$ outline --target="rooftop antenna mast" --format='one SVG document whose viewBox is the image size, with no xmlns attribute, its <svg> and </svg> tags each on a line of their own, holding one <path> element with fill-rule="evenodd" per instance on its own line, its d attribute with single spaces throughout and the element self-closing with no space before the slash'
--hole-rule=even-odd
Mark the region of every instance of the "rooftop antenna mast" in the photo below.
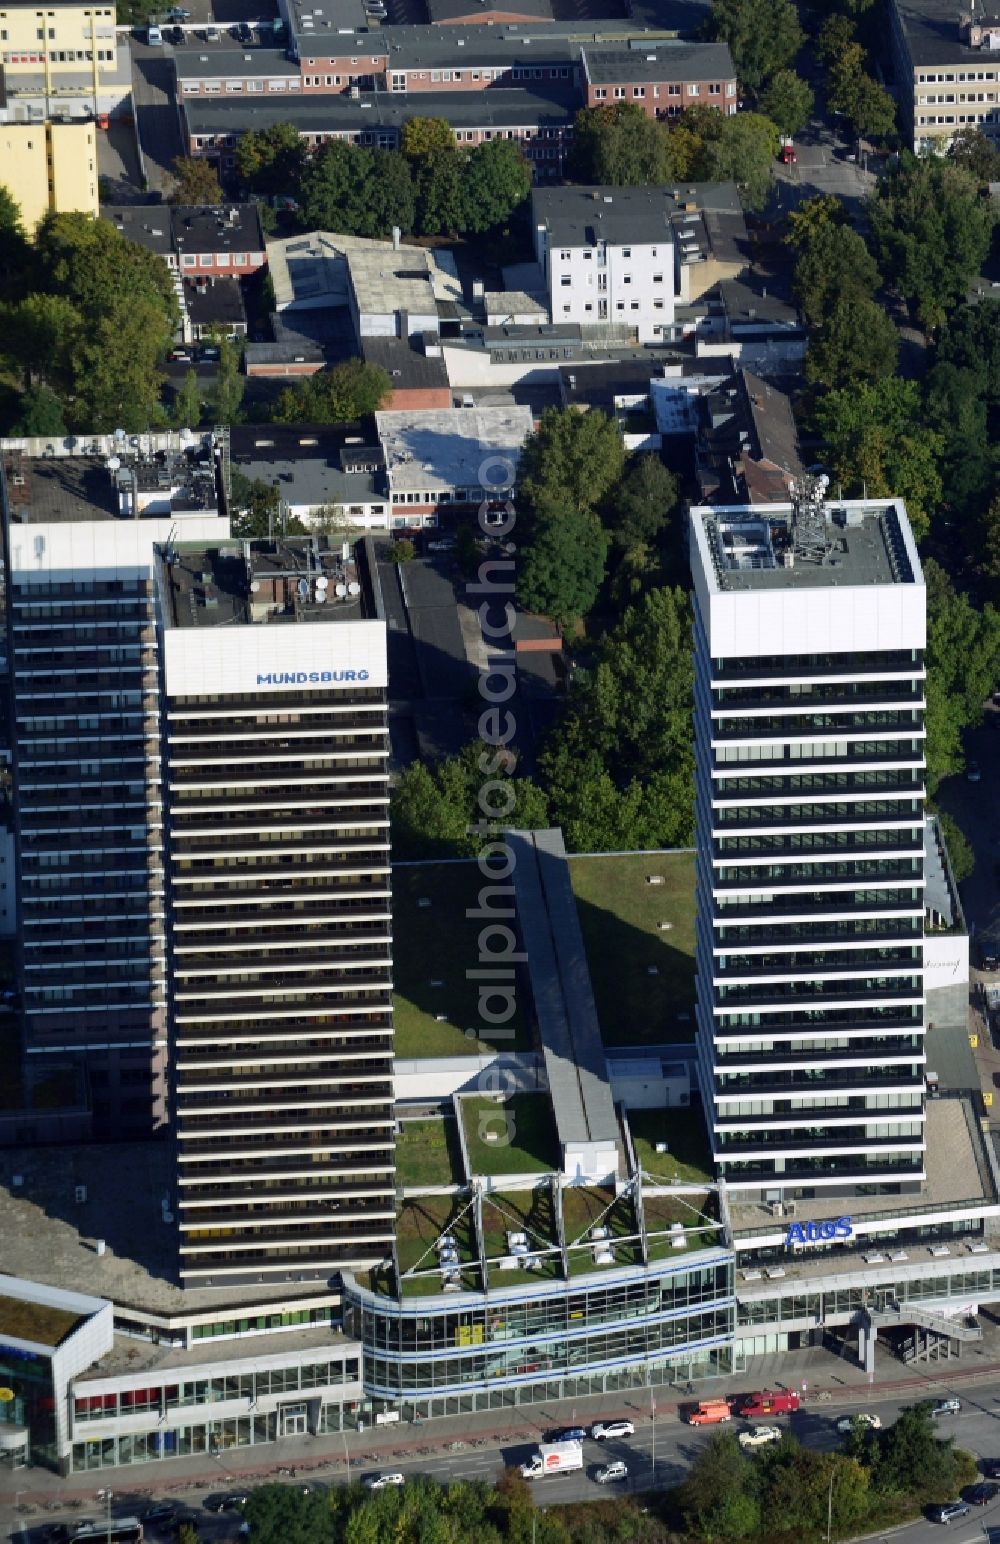
<svg viewBox="0 0 1000 1544">
<path fill-rule="evenodd" d="M 821 564 L 825 562 L 831 550 L 826 499 L 829 478 L 825 474 L 818 476 L 805 474 L 791 483 L 792 506 L 790 528 L 792 550 L 797 560 Z"/>
</svg>

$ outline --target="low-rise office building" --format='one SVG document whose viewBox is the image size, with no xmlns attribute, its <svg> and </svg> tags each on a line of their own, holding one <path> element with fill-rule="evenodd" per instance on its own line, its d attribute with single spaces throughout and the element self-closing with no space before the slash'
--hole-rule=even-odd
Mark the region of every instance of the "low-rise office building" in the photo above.
<svg viewBox="0 0 1000 1544">
<path fill-rule="evenodd" d="M 439 410 L 380 412 L 375 415 L 378 436 L 383 448 L 393 530 L 436 524 L 441 510 L 448 507 L 471 511 L 491 496 L 503 498 L 515 484 L 522 446 L 534 424 L 530 408 L 512 404 L 508 407 L 468 407 Z"/>
<path fill-rule="evenodd" d="M 100 212 L 126 237 L 162 257 L 170 269 L 185 278 L 244 277 L 254 272 L 268 260 L 257 203 L 234 204 L 216 207 L 169 205 L 150 206 L 146 205 L 103 206 Z"/>
<path fill-rule="evenodd" d="M 51 119 L 102 120 L 125 113 L 131 102 L 131 63 L 127 39 L 118 38 L 114 5 L 81 4 L 78 0 L 52 0 L 43 12 L 22 4 L 9 5 L 0 17 L 0 61 L 3 89 L 0 95 L 0 123 L 43 123 Z"/>
<path fill-rule="evenodd" d="M 672 118 L 689 106 L 711 106 L 728 116 L 737 112 L 737 79 L 728 45 L 721 43 L 686 43 L 653 41 L 633 37 L 626 45 L 611 46 L 589 45 L 581 51 L 585 106 L 592 108 L 627 102 L 641 108 L 649 119 Z"/>
<path fill-rule="evenodd" d="M 895 94 L 900 105 L 902 133 L 915 153 L 945 150 L 957 131 L 972 126 L 984 128 L 1000 124 L 1000 58 L 996 55 L 1000 37 L 1000 18 L 950 6 L 946 0 L 891 0 L 889 36 Z"/>
</svg>

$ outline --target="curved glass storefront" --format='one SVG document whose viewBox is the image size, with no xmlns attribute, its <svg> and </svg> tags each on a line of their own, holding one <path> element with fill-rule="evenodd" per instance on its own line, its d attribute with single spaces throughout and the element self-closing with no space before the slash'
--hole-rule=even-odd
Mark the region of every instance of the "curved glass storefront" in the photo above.
<svg viewBox="0 0 1000 1544">
<path fill-rule="evenodd" d="M 407 1402 L 419 1415 L 449 1413 L 455 1408 L 470 1409 L 602 1391 L 729 1372 L 734 1333 L 733 1262 L 731 1252 L 713 1249 L 685 1259 L 508 1290 L 391 1299 L 373 1292 L 343 1275 L 344 1331 L 363 1345 L 363 1386 L 369 1399 Z"/>
</svg>

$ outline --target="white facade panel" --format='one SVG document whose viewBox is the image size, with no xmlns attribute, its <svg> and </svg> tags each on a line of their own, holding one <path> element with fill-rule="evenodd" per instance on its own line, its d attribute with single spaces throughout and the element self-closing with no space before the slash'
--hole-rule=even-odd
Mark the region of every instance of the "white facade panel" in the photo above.
<svg viewBox="0 0 1000 1544">
<path fill-rule="evenodd" d="M 164 636 L 165 685 L 168 696 L 217 696 L 284 689 L 298 691 L 313 685 L 331 690 L 356 688 L 361 685 L 384 688 L 387 684 L 386 636 L 384 624 L 376 620 L 338 621 L 303 624 L 256 624 L 216 629 L 170 628 Z"/>
<path fill-rule="evenodd" d="M 713 658 L 814 654 L 855 651 L 870 652 L 899 649 L 923 649 L 926 642 L 926 614 L 923 582 L 911 585 L 883 585 L 714 593 L 710 602 L 710 633 Z"/>
</svg>

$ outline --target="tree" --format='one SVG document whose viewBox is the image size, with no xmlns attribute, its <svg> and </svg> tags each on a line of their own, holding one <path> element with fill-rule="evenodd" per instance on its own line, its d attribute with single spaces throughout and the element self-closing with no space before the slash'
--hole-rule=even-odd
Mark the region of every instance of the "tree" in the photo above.
<svg viewBox="0 0 1000 1544">
<path fill-rule="evenodd" d="M 276 402 L 272 417 L 275 422 L 325 424 L 351 422 L 378 411 L 392 392 L 391 379 L 383 368 L 354 358 L 311 376 L 297 386 L 283 391 Z"/>
<path fill-rule="evenodd" d="M 112 223 L 77 214 L 49 214 L 40 222 L 28 265 L 19 279 L 20 297 L 6 312 L 4 351 L 22 371 L 26 386 L 44 381 L 62 401 L 65 418 L 70 431 L 101 432 L 120 427 L 136 433 L 164 422 L 159 367 L 179 317 L 171 277 L 164 260 L 125 238 Z"/>
<path fill-rule="evenodd" d="M 936 813 L 942 836 L 946 846 L 954 878 L 960 884 L 970 877 L 974 870 L 976 861 L 974 849 L 953 817 L 947 811 L 939 810 Z"/>
<path fill-rule="evenodd" d="M 201 388 L 195 371 L 191 368 L 186 373 L 183 381 L 175 396 L 173 406 L 173 421 L 178 427 L 197 428 L 200 423 L 202 406 Z"/>
<path fill-rule="evenodd" d="M 67 434 L 62 403 L 49 387 L 43 384 L 28 386 L 21 399 L 18 417 L 10 432 L 15 436 L 61 436 Z"/>
<path fill-rule="evenodd" d="M 900 165 L 881 180 L 870 203 L 870 221 L 883 272 L 910 304 L 922 326 L 934 329 L 942 324 L 948 311 L 964 298 L 970 279 L 978 273 L 989 249 L 995 217 L 989 204 L 980 199 L 975 178 L 960 166 L 932 157 L 921 161 L 907 154 L 902 157 Z"/>
<path fill-rule="evenodd" d="M 830 227 L 842 227 L 849 224 L 848 212 L 842 200 L 831 194 L 818 194 L 802 202 L 797 209 L 790 211 L 788 218 L 789 231 L 785 241 L 797 251 L 802 251 L 823 231 Z"/>
<path fill-rule="evenodd" d="M 979 127 L 968 125 L 958 129 L 952 138 L 947 153 L 950 160 L 967 171 L 981 184 L 1000 180 L 1000 153 Z"/>
<path fill-rule="evenodd" d="M 172 164 L 174 186 L 169 196 L 168 202 L 175 205 L 217 206 L 223 202 L 223 195 L 217 174 L 211 162 L 201 157 L 177 157 Z"/>
<path fill-rule="evenodd" d="M 729 45 L 738 78 L 756 94 L 773 75 L 791 64 L 804 39 L 795 7 L 787 0 L 713 0 L 712 9 L 706 25 L 707 37 L 726 41 Z"/>
<path fill-rule="evenodd" d="M 978 611 L 967 596 L 956 590 L 942 568 L 931 559 L 923 563 L 927 599 L 926 688 L 926 747 L 928 788 L 932 796 L 942 778 L 964 768 L 963 732 L 982 721 L 983 704 L 995 686 L 1000 665 L 1000 614 L 990 604 Z"/>
<path fill-rule="evenodd" d="M 752 210 L 761 208 L 769 195 L 780 138 L 776 125 L 759 113 L 749 112 L 726 116 L 711 108 L 689 108 L 684 117 L 690 121 L 680 126 L 684 131 L 695 133 L 701 142 L 688 176 L 707 181 L 731 180 L 737 182 L 744 205 Z"/>
<path fill-rule="evenodd" d="M 925 1401 L 902 1410 L 893 1425 L 878 1435 L 878 1457 L 873 1474 L 875 1485 L 883 1494 L 902 1495 L 915 1498 L 952 1494 L 955 1488 L 956 1471 L 953 1440 L 939 1438 L 931 1415 L 932 1401 Z"/>
<path fill-rule="evenodd" d="M 32 250 L 23 228 L 20 207 L 6 186 L 0 183 L 0 301 L 17 298 L 22 291 L 22 278 L 32 259 Z"/>
<path fill-rule="evenodd" d="M 581 109 L 575 116 L 571 158 L 572 176 L 580 182 L 614 186 L 641 186 L 669 182 L 678 172 L 672 151 L 673 138 L 660 123 L 648 118 L 638 105 L 624 102 L 605 107 Z"/>
<path fill-rule="evenodd" d="M 856 84 L 864 72 L 865 51 L 856 40 L 847 44 L 829 63 L 827 86 L 827 104 L 830 111 L 849 117 L 853 109 Z"/>
<path fill-rule="evenodd" d="M 595 603 L 604 578 L 609 538 L 597 517 L 591 510 L 573 505 L 546 505 L 543 513 L 536 513 L 523 553 L 517 581 L 517 596 L 520 604 L 528 610 L 542 613 L 563 626 L 588 613 Z"/>
<path fill-rule="evenodd" d="M 905 499 L 910 522 L 918 539 L 927 533 L 931 514 L 942 498 L 942 484 L 937 462 L 943 450 L 943 438 L 926 428 L 918 386 L 911 381 L 893 377 L 829 392 L 819 400 L 814 415 L 816 427 L 827 441 L 830 466 L 845 490 L 877 497 L 899 496 Z"/>
<path fill-rule="evenodd" d="M 455 149 L 431 151 L 418 163 L 416 177 L 416 228 L 421 235 L 454 234 L 463 231 L 465 218 L 464 157 Z"/>
<path fill-rule="evenodd" d="M 495 749 L 474 741 L 457 756 L 446 759 L 430 769 L 422 762 L 411 763 L 400 775 L 390 801 L 394 853 L 409 859 L 451 856 L 476 856 L 489 838 L 479 828 L 483 818 L 478 795 L 488 777 L 506 778 L 514 802 L 499 824 L 537 830 L 549 826 L 548 803 L 543 792 L 530 779 L 516 775 L 517 757 L 513 752 L 499 758 Z"/>
<path fill-rule="evenodd" d="M 456 144 L 454 132 L 445 118 L 415 116 L 406 120 L 402 128 L 400 149 L 407 161 L 418 161 L 439 150 L 453 150 Z"/>
<path fill-rule="evenodd" d="M 463 230 L 479 233 L 504 224 L 515 210 L 529 196 L 532 180 L 530 167 L 516 141 L 492 140 L 477 145 L 467 157 L 464 174 L 464 201 Z"/>
<path fill-rule="evenodd" d="M 809 343 L 805 363 L 805 377 L 812 384 L 831 389 L 863 381 L 876 381 L 892 374 L 896 366 L 899 348 L 899 338 L 892 320 L 880 306 L 870 299 L 841 298 L 829 309 Z"/>
<path fill-rule="evenodd" d="M 296 196 L 307 158 L 306 147 L 294 124 L 283 122 L 264 129 L 245 131 L 237 141 L 234 160 L 238 179 L 255 193 L 265 197 L 279 195 Z"/>
<path fill-rule="evenodd" d="M 236 467 L 232 467 L 230 475 L 230 486 L 229 497 L 233 535 L 243 538 L 268 538 L 277 528 L 277 520 L 280 502 L 279 488 L 261 478 L 249 479 Z"/>
<path fill-rule="evenodd" d="M 403 564 L 413 561 L 416 556 L 416 548 L 414 543 L 411 539 L 405 537 L 395 540 L 390 548 L 390 557 L 394 563 Z"/>
<path fill-rule="evenodd" d="M 678 1498 L 687 1533 L 705 1540 L 734 1540 L 752 1537 L 760 1533 L 760 1506 L 754 1491 L 754 1466 L 731 1433 L 713 1433 L 706 1445 L 698 1451 L 678 1492 Z"/>
<path fill-rule="evenodd" d="M 416 215 L 415 189 L 410 166 L 402 154 L 395 150 L 370 151 L 371 173 L 367 186 L 367 218 L 361 221 L 359 234 L 371 237 L 388 237 L 396 226 L 404 235 L 414 231 Z"/>
<path fill-rule="evenodd" d="M 808 84 L 790 68 L 776 71 L 760 97 L 760 107 L 765 116 L 773 122 L 783 134 L 792 136 L 799 132 L 809 120 L 815 104 L 814 93 Z"/>
<path fill-rule="evenodd" d="M 656 454 L 644 454 L 634 458 L 621 482 L 611 495 L 607 522 L 615 545 L 627 551 L 645 546 L 655 541 L 663 533 L 677 504 L 679 489 L 677 480 Z"/>
<path fill-rule="evenodd" d="M 830 68 L 847 53 L 849 49 L 857 45 L 856 26 L 844 15 L 837 12 L 825 19 L 814 44 L 814 50 L 819 62 Z"/>
<path fill-rule="evenodd" d="M 851 227 L 830 221 L 817 226 L 810 237 L 798 228 L 792 230 L 799 247 L 792 281 L 805 318 L 811 327 L 819 327 L 831 311 L 843 302 L 871 302 L 879 283 L 879 269 L 861 235 Z"/>
<path fill-rule="evenodd" d="M 683 590 L 664 588 L 648 592 L 603 639 L 596 649 L 593 668 L 576 675 L 566 712 L 548 739 L 539 760 L 542 780 L 549 796 L 553 820 L 563 827 L 569 847 L 578 851 L 690 845 L 694 824 L 694 763 L 692 730 L 693 666 L 690 598 Z"/>
<path fill-rule="evenodd" d="M 527 437 L 522 451 L 519 469 L 519 483 L 523 495 L 536 512 L 551 506 L 593 510 L 621 479 L 625 462 L 625 450 L 617 425 L 602 412 L 592 411 L 582 414 L 572 409 L 547 408 L 543 413 L 539 428 Z"/>
<path fill-rule="evenodd" d="M 892 94 L 877 82 L 868 73 L 863 73 L 857 81 L 848 115 L 855 134 L 860 138 L 871 140 L 887 140 L 894 134 L 896 129 L 896 102 Z"/>
<path fill-rule="evenodd" d="M 221 335 L 218 339 L 219 359 L 215 383 L 209 397 L 209 412 L 212 423 L 226 425 L 237 422 L 245 388 L 245 379 L 240 370 L 240 353 L 231 340 Z"/>
</svg>

